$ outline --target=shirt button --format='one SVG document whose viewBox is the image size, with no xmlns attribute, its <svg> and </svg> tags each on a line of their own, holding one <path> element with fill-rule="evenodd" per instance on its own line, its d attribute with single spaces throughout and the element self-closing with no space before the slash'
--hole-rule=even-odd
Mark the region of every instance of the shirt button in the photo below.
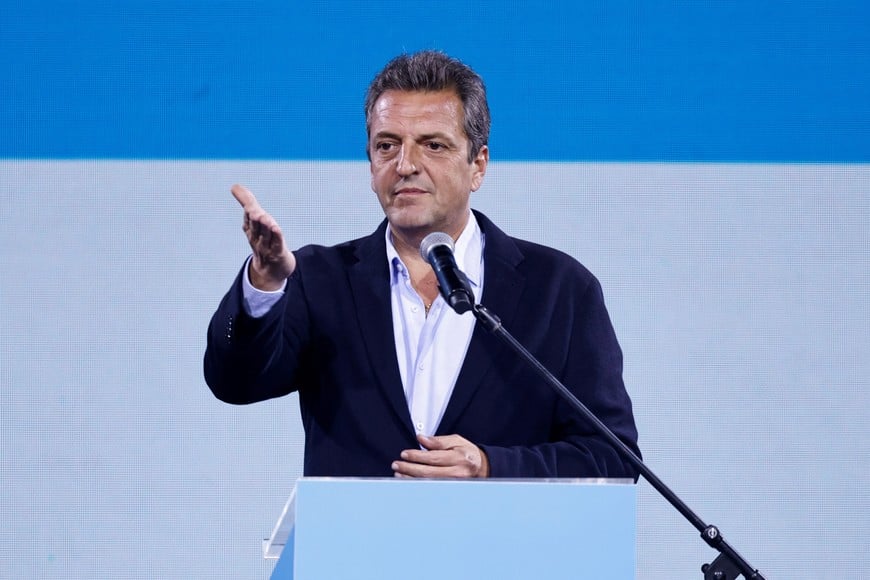
<svg viewBox="0 0 870 580">
<path fill-rule="evenodd" d="M 415 313 L 418 312 L 419 308 L 416 306 L 412 306 L 411 309 L 411 311 Z"/>
<path fill-rule="evenodd" d="M 418 432 L 422 432 L 424 427 L 424 424 L 421 422 L 417 422 L 416 424 L 416 428 Z"/>
</svg>

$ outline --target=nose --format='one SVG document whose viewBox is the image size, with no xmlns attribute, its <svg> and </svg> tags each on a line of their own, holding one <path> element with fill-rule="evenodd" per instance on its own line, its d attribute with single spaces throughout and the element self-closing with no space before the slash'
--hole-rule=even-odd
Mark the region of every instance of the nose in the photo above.
<svg viewBox="0 0 870 580">
<path fill-rule="evenodd" d="M 403 144 L 397 162 L 397 171 L 401 177 L 406 177 L 417 173 L 416 156 L 414 150 L 414 146 Z"/>
</svg>

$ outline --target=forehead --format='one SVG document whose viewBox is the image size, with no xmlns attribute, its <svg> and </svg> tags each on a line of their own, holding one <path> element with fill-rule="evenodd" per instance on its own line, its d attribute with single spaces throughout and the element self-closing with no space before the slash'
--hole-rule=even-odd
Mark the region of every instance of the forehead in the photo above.
<svg viewBox="0 0 870 580">
<path fill-rule="evenodd" d="M 378 132 L 403 132 L 410 133 L 438 131 L 464 134 L 464 110 L 461 100 L 454 90 L 449 90 L 420 92 L 389 90 L 384 92 L 375 103 L 370 116 L 370 131 L 373 135 Z"/>
</svg>

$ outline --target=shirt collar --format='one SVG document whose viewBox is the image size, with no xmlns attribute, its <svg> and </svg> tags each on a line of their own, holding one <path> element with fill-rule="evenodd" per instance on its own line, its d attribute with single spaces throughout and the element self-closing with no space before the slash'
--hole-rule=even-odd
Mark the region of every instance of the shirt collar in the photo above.
<svg viewBox="0 0 870 580">
<path fill-rule="evenodd" d="M 469 211 L 469 218 L 465 227 L 459 237 L 455 242 L 454 255 L 458 267 L 466 276 L 474 289 L 478 290 L 481 285 L 482 257 L 483 243 L 481 230 L 473 212 Z M 386 231 L 386 252 L 391 274 L 391 285 L 397 284 L 400 276 L 407 277 L 407 269 L 401 260 L 393 244 L 391 230 L 388 224 Z"/>
</svg>

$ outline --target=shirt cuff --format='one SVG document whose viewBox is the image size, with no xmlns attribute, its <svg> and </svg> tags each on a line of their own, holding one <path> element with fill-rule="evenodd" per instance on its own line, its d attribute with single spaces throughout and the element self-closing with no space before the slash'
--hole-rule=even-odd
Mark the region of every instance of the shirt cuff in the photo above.
<svg viewBox="0 0 870 580">
<path fill-rule="evenodd" d="M 287 283 L 286 280 L 280 289 L 273 291 L 263 291 L 256 288 L 251 284 L 249 277 L 249 267 L 253 256 L 249 256 L 244 266 L 242 279 L 243 299 L 243 306 L 247 314 L 254 318 L 259 318 L 268 313 L 271 309 L 284 295 Z"/>
</svg>

